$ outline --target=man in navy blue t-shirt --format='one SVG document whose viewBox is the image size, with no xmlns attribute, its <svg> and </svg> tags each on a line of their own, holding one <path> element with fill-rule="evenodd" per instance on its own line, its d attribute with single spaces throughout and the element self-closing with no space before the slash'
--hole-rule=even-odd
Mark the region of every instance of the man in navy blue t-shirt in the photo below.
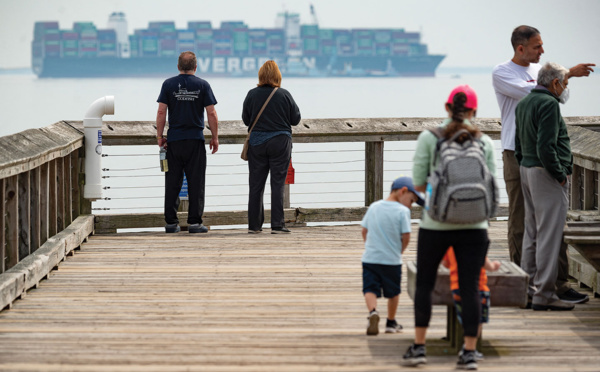
<svg viewBox="0 0 600 372">
<path fill-rule="evenodd" d="M 167 233 L 175 233 L 180 231 L 177 213 L 179 202 L 179 194 L 183 181 L 184 171 L 187 178 L 189 202 L 188 221 L 190 233 L 205 233 L 209 230 L 202 224 L 202 216 L 204 208 L 205 190 L 206 154 L 204 134 L 204 108 L 206 110 L 211 138 L 209 146 L 213 154 L 218 151 L 218 117 L 214 106 L 217 102 L 210 86 L 206 81 L 195 76 L 197 61 L 195 54 L 188 51 L 180 54 L 178 62 L 178 68 L 180 74 L 164 81 L 157 102 L 159 103 L 156 121 L 157 125 L 157 141 L 159 147 L 166 146 L 167 152 L 168 170 L 165 175 L 165 197 L 164 210 L 166 225 L 165 229 Z M 169 126 L 167 137 L 162 137 L 168 112 Z"/>
</svg>

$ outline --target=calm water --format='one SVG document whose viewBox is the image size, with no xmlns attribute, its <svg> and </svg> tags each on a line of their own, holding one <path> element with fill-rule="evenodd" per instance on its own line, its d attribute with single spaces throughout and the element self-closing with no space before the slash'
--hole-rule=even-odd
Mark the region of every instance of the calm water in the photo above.
<svg viewBox="0 0 600 372">
<path fill-rule="evenodd" d="M 478 117 L 500 117 L 489 74 L 472 74 L 459 77 L 444 75 L 433 78 L 354 78 L 314 79 L 285 78 L 282 85 L 291 92 L 298 104 L 304 118 L 422 117 L 444 117 L 445 113 L 443 105 L 448 94 L 455 85 L 469 84 L 479 93 Z M 88 106 L 98 98 L 107 95 L 115 95 L 115 116 L 104 116 L 105 120 L 155 121 L 157 105 L 156 101 L 163 79 L 40 79 L 30 74 L 0 75 L 0 100 L 2 108 L 1 136 L 32 128 L 44 127 L 60 120 L 81 120 Z M 363 206 L 364 160 L 364 144 L 294 144 L 293 161 L 296 172 L 296 183 L 292 188 L 292 206 L 312 207 Z M 161 212 L 163 178 L 158 168 L 158 152 L 156 147 L 138 146 L 133 148 L 108 146 L 103 150 L 110 155 L 103 159 L 103 167 L 111 170 L 104 172 L 107 189 L 104 196 L 111 199 L 94 202 L 94 208 L 111 208 L 106 211 L 96 210 L 97 213 Z M 244 210 L 247 202 L 247 166 L 239 157 L 240 145 L 222 146 L 218 154 L 209 155 L 207 177 L 207 210 Z M 218 101 L 217 112 L 221 120 L 239 120 L 243 100 L 248 90 L 255 86 L 257 80 L 249 78 L 208 78 Z M 561 108 L 564 116 L 600 116 L 600 79 L 597 74 L 593 77 L 574 79 L 570 82 L 571 96 L 569 103 Z M 401 174 L 410 176 L 413 142 L 388 142 L 385 146 L 385 185 Z M 500 152 L 497 148 L 499 184 L 503 188 Z M 269 192 L 265 196 L 266 208 L 269 208 Z M 502 192 L 502 202 L 506 202 L 506 194 Z"/>
</svg>

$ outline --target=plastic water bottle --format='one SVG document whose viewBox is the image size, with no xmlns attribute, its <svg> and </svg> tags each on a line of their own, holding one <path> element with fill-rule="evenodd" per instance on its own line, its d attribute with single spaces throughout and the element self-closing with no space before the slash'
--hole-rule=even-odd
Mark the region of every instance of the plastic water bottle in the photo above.
<svg viewBox="0 0 600 372">
<path fill-rule="evenodd" d="M 167 153 L 167 152 L 164 146 L 162 146 L 159 151 L 160 165 L 161 172 L 168 172 L 168 162 L 166 157 Z"/>
</svg>

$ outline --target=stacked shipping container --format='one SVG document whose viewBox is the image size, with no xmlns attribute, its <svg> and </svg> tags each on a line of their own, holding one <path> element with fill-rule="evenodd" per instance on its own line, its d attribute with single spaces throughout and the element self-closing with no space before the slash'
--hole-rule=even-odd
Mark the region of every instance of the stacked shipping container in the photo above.
<svg viewBox="0 0 600 372">
<path fill-rule="evenodd" d="M 129 35 L 131 58 L 164 57 L 172 58 L 184 51 L 191 50 L 200 57 L 223 56 L 245 56 L 282 57 L 291 50 L 301 50 L 303 56 L 398 56 L 427 55 L 427 46 L 420 43 L 420 34 L 406 32 L 402 29 L 321 29 L 316 25 L 301 25 L 300 30 L 301 45 L 296 45 L 296 41 L 288 42 L 283 29 L 249 29 L 247 25 L 240 21 L 222 22 L 220 28 L 214 29 L 209 21 L 198 21 L 188 22 L 187 29 L 176 29 L 173 21 L 165 22 L 150 22 L 147 29 L 136 29 L 133 35 Z M 115 30 L 98 30 L 92 22 L 75 22 L 72 30 L 59 30 L 58 22 L 36 22 L 34 30 L 34 40 L 32 44 L 33 58 L 54 57 L 118 57 L 118 46 Z"/>
</svg>

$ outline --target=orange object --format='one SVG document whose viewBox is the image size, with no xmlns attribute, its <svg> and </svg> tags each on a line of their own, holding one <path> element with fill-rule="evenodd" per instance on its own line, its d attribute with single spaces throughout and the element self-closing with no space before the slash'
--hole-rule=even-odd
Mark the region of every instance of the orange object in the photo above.
<svg viewBox="0 0 600 372">
<path fill-rule="evenodd" d="M 457 263 L 453 249 L 454 248 L 450 246 L 443 260 L 447 260 L 449 262 L 450 280 L 450 284 L 451 290 L 459 289 L 458 276 L 458 268 Z M 479 283 L 479 291 L 489 291 L 489 287 L 487 285 L 487 277 L 486 270 L 482 267 L 481 269 Z"/>
<path fill-rule="evenodd" d="M 293 168 L 291 158 L 290 161 L 286 178 L 285 184 L 294 184 L 295 182 L 295 169 Z"/>
</svg>

